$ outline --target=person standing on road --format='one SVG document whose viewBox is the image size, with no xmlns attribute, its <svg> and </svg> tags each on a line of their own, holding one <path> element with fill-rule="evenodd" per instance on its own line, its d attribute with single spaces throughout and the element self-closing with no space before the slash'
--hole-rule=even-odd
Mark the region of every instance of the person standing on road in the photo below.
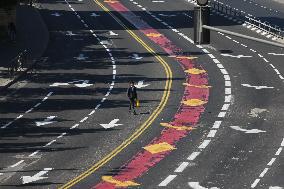
<svg viewBox="0 0 284 189">
<path fill-rule="evenodd" d="M 133 114 L 136 115 L 135 107 L 135 103 L 137 99 L 137 93 L 135 85 L 134 87 L 134 82 L 132 81 L 131 80 L 130 85 L 127 91 L 127 95 L 129 99 L 129 111 L 130 113 L 132 109 L 133 110 Z"/>
</svg>

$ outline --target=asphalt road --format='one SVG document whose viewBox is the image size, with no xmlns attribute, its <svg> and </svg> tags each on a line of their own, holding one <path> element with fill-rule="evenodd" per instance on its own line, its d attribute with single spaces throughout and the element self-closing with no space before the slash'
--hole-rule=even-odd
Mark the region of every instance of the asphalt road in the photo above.
<svg viewBox="0 0 284 189">
<path fill-rule="evenodd" d="M 283 97 L 284 68 L 282 63 L 283 49 L 266 45 L 219 33 L 211 32 L 211 45 L 193 45 L 193 4 L 184 0 L 172 1 L 167 0 L 161 1 L 144 0 L 100 1 L 87 0 L 79 1 L 57 1 L 45 0 L 40 2 L 41 6 L 40 12 L 50 32 L 50 42 L 42 60 L 37 67 L 37 73 L 28 75 L 1 95 L 1 112 L 0 125 L 1 129 L 0 184 L 1 188 L 115 188 L 123 187 L 136 188 L 206 188 L 217 189 L 261 188 L 278 189 L 284 187 L 283 154 L 284 141 L 283 118 Z M 250 28 L 245 27 L 216 13 L 211 13 L 211 25 L 251 36 L 265 38 Z M 129 114 L 126 90 L 131 79 L 139 85 L 138 94 L 142 106 L 137 109 L 138 115 Z M 228 2 L 233 7 L 240 9 L 248 9 L 258 17 L 264 6 L 269 7 L 270 3 L 258 1 L 258 6 L 248 1 Z M 279 25 L 282 14 L 280 8 L 278 12 L 268 12 L 276 18 L 268 21 Z M 271 9 L 276 10 L 275 2 L 271 3 Z M 263 14 L 263 19 L 270 17 Z"/>
</svg>

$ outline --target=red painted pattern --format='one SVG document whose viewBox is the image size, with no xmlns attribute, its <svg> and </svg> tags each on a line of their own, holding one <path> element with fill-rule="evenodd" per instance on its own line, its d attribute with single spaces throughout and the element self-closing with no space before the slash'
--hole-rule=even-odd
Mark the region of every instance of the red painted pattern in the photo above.
<svg viewBox="0 0 284 189">
<path fill-rule="evenodd" d="M 162 152 L 155 154 L 153 154 L 143 149 L 135 155 L 128 163 L 124 165 L 121 171 L 116 174 L 113 178 L 119 181 L 134 181 L 163 159 L 171 152 L 169 151 Z M 172 56 L 183 56 L 183 52 L 167 38 L 138 17 L 132 12 L 119 2 L 115 3 L 108 3 L 114 10 L 118 12 L 144 34 L 161 34 L 157 37 L 153 37 L 149 36 L 150 39 L 161 47 L 167 53 Z M 181 104 L 179 109 L 170 124 L 174 126 L 188 126 L 195 127 L 205 109 L 204 105 L 191 107 Z M 152 140 L 149 145 L 157 144 L 165 142 L 174 146 L 181 139 L 189 134 L 190 130 L 178 130 L 171 128 L 164 128 L 160 135 Z M 199 99 L 204 101 L 208 101 L 209 93 L 209 88 L 199 88 L 188 86 L 186 85 L 183 100 L 195 99 Z M 208 78 L 206 73 L 197 75 L 187 74 L 186 78 L 187 83 L 193 85 L 208 85 Z M 176 59 L 185 70 L 192 68 L 198 68 L 192 60 L 184 59 Z M 113 184 L 102 181 L 92 188 L 98 189 L 112 189 L 117 187 Z M 200 66 L 199 69 L 203 69 Z"/>
</svg>

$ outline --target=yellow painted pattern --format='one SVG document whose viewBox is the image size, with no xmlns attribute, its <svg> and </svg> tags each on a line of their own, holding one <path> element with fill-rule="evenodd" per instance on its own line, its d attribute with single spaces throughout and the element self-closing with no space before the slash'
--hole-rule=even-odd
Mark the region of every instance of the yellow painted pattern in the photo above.
<svg viewBox="0 0 284 189">
<path fill-rule="evenodd" d="M 160 123 L 162 127 L 163 126 L 169 128 L 175 129 L 180 131 L 185 130 L 193 130 L 194 128 L 190 126 L 174 126 L 170 124 L 166 123 Z"/>
<path fill-rule="evenodd" d="M 204 70 L 199 69 L 195 68 L 191 68 L 193 69 L 189 69 L 184 72 L 196 75 L 206 73 L 206 71 Z"/>
<path fill-rule="evenodd" d="M 183 83 L 184 86 L 194 87 L 199 88 L 210 88 L 213 86 L 201 85 L 194 85 L 187 83 Z"/>
<path fill-rule="evenodd" d="M 186 59 L 190 60 L 197 59 L 199 57 L 186 56 L 178 56 L 175 58 L 180 59 Z"/>
<path fill-rule="evenodd" d="M 111 176 L 103 176 L 102 179 L 103 181 L 113 184 L 117 187 L 129 187 L 134 186 L 138 186 L 141 185 L 132 181 L 120 181 L 115 179 Z"/>
<path fill-rule="evenodd" d="M 153 37 L 156 38 L 154 37 L 159 37 L 163 34 L 157 33 L 149 33 L 145 35 L 149 37 Z"/>
<path fill-rule="evenodd" d="M 152 54 L 163 67 L 166 74 L 167 79 L 164 88 L 164 92 L 161 100 L 158 106 L 144 123 L 128 138 L 124 141 L 117 147 L 103 158 L 81 174 L 75 178 L 71 180 L 65 184 L 59 187 L 59 189 L 66 189 L 70 188 L 92 174 L 111 160 L 118 154 L 128 146 L 142 134 L 147 129 L 148 129 L 165 107 L 168 100 L 171 92 L 172 82 L 172 73 L 171 69 L 166 61 L 160 56 L 140 38 L 132 31 L 108 9 L 98 0 L 92 0 L 112 17 L 116 22 L 122 26 L 129 35 L 145 48 L 148 52 Z"/>
<path fill-rule="evenodd" d="M 184 101 L 183 100 L 183 104 L 184 104 L 188 106 L 194 106 L 192 107 L 196 106 L 200 106 L 203 105 L 207 103 L 207 101 L 203 101 L 199 99 L 192 99 Z"/>
<path fill-rule="evenodd" d="M 175 147 L 165 142 L 162 143 L 156 144 L 155 144 L 144 147 L 143 148 L 149 152 L 153 154 L 160 153 L 160 152 L 169 151 L 177 148 L 175 148 Z"/>
</svg>

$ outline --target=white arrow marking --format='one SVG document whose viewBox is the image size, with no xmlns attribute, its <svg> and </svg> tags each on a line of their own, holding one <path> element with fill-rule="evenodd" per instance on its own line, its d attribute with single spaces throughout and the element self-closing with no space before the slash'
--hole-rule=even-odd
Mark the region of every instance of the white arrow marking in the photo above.
<svg viewBox="0 0 284 189">
<path fill-rule="evenodd" d="M 120 120 L 119 119 L 115 119 L 113 120 L 108 124 L 99 124 L 106 129 L 111 128 L 122 125 L 124 124 L 118 124 L 116 123 Z"/>
<path fill-rule="evenodd" d="M 97 13 L 93 13 L 89 16 L 94 17 L 99 17 L 101 15 L 95 14 Z"/>
<path fill-rule="evenodd" d="M 57 121 L 51 121 L 55 118 L 57 117 L 55 116 L 50 116 L 45 119 L 43 120 L 45 121 L 37 122 L 36 121 L 36 126 L 39 126 L 37 127 L 41 126 L 51 124 Z"/>
<path fill-rule="evenodd" d="M 278 56 L 284 56 L 284 54 L 271 53 L 269 53 L 267 54 Z"/>
<path fill-rule="evenodd" d="M 188 182 L 188 184 L 191 188 L 196 189 L 220 189 L 216 187 L 212 187 L 210 188 L 204 187 L 199 184 L 199 182 Z"/>
<path fill-rule="evenodd" d="M 75 86 L 81 88 L 85 88 L 93 85 L 94 84 L 89 84 L 89 80 L 85 80 L 82 84 L 75 84 Z"/>
<path fill-rule="evenodd" d="M 118 34 L 112 31 L 111 31 L 108 33 L 112 36 L 118 36 Z"/>
<path fill-rule="evenodd" d="M 262 130 L 256 129 L 250 129 L 252 130 L 243 129 L 238 126 L 230 126 L 232 129 L 244 132 L 247 134 L 256 134 L 264 132 L 267 132 Z"/>
<path fill-rule="evenodd" d="M 32 176 L 22 176 L 21 179 L 22 177 L 22 182 L 23 184 L 27 184 L 33 182 L 44 179 L 46 179 L 49 177 L 44 177 L 42 176 L 46 174 L 50 171 L 54 169 L 52 168 L 44 168 L 44 170 Z"/>
<path fill-rule="evenodd" d="M 50 14 L 53 16 L 55 16 L 58 17 L 62 15 L 60 14 L 56 12 L 57 13 Z"/>
<path fill-rule="evenodd" d="M 134 86 L 137 88 L 143 88 L 148 86 L 151 84 L 144 84 L 144 81 L 139 81 L 137 85 Z"/>
<path fill-rule="evenodd" d="M 159 13 L 160 16 L 167 17 L 175 17 L 177 15 L 171 14 L 173 15 L 160 14 Z"/>
<path fill-rule="evenodd" d="M 143 58 L 144 57 L 141 57 L 137 54 L 132 54 L 134 55 L 130 58 L 136 59 L 134 60 L 139 60 Z"/>
<path fill-rule="evenodd" d="M 240 58 L 251 58 L 252 56 L 238 55 L 236 56 L 228 54 L 220 54 L 223 56 L 227 57 Z"/>
<path fill-rule="evenodd" d="M 242 86 L 247 87 L 254 88 L 258 90 L 261 89 L 272 89 L 275 87 L 261 86 L 252 86 L 249 84 L 241 84 Z"/>
<path fill-rule="evenodd" d="M 73 57 L 76 59 L 80 61 L 81 60 L 85 60 L 89 57 L 85 57 L 85 55 L 83 54 L 79 54 L 79 56 L 77 57 Z"/>
<path fill-rule="evenodd" d="M 70 36 L 75 36 L 77 34 L 75 34 L 71 31 L 67 31 L 67 34 L 65 35 Z"/>
<path fill-rule="evenodd" d="M 53 84 L 49 86 L 53 87 L 62 86 L 67 86 L 71 84 L 67 83 L 63 83 L 55 82 L 57 83 L 53 83 Z"/>
</svg>

